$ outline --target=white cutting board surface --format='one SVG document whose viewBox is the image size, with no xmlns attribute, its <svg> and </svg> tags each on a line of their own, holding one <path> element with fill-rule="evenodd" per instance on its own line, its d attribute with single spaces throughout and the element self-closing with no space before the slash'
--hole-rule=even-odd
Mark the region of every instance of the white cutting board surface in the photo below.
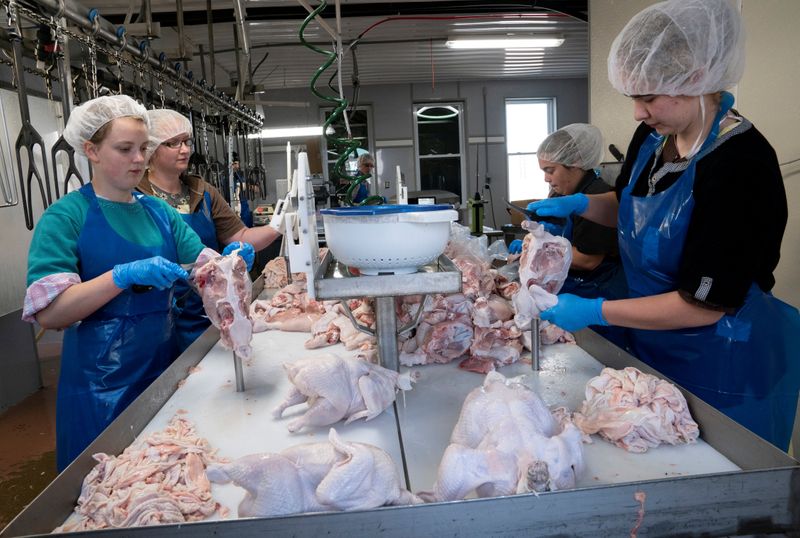
<svg viewBox="0 0 800 538">
<path fill-rule="evenodd" d="M 468 393 L 482 384 L 485 376 L 460 369 L 457 362 L 414 367 L 422 376 L 410 393 L 398 397 L 398 411 L 406 457 L 410 465 L 409 476 L 412 492 L 431 490 L 436 478 L 439 464 L 459 415 L 462 404 Z M 662 445 L 643 454 L 630 453 L 607 442 L 596 435 L 592 435 L 593 444 L 584 444 L 586 469 L 576 485 L 582 487 L 740 470 L 737 466 L 701 439 L 696 444 L 675 446 Z M 569 344 L 543 346 L 539 372 L 534 372 L 529 364 L 519 362 L 499 369 L 507 378 L 525 374 L 524 383 L 538 393 L 549 407 L 566 406 L 571 412 L 579 408 L 584 399 L 584 390 L 587 381 L 601 372 L 603 365 L 578 346 Z"/>
<path fill-rule="evenodd" d="M 236 393 L 232 353 L 218 342 L 201 361 L 196 372 L 191 374 L 159 411 L 138 437 L 137 441 L 156 431 L 164 429 L 171 418 L 177 414 L 194 422 L 198 435 L 207 439 L 218 455 L 232 459 L 253 453 L 277 452 L 296 444 L 327 441 L 329 427 L 307 428 L 293 434 L 288 432 L 286 426 L 289 421 L 305 412 L 307 405 L 303 404 L 287 409 L 281 419 L 273 419 L 271 411 L 283 401 L 291 386 L 281 364 L 307 357 L 332 353 L 342 357 L 355 357 L 356 351 L 347 351 L 342 344 L 314 350 L 307 350 L 302 346 L 311 334 L 276 331 L 267 331 L 253 336 L 253 359 L 243 366 L 245 391 Z M 368 443 L 380 447 L 392 457 L 404 484 L 401 454 L 393 408 L 391 406 L 379 416 L 368 422 L 361 420 L 345 426 L 343 422 L 332 425 L 344 440 Z M 238 505 L 244 495 L 244 490 L 232 484 L 222 485 L 212 484 L 212 493 L 215 499 L 231 510 L 230 517 L 236 518 Z"/>
</svg>

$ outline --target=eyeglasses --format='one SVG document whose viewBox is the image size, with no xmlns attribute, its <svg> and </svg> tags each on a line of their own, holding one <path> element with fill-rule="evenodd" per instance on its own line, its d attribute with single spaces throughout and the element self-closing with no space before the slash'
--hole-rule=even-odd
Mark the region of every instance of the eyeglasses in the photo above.
<svg viewBox="0 0 800 538">
<path fill-rule="evenodd" d="M 189 150 L 193 149 L 194 145 L 194 140 L 190 138 L 185 140 L 171 141 L 163 142 L 162 145 L 168 148 L 173 149 L 177 149 L 181 147 L 181 145 L 185 145 Z"/>
</svg>

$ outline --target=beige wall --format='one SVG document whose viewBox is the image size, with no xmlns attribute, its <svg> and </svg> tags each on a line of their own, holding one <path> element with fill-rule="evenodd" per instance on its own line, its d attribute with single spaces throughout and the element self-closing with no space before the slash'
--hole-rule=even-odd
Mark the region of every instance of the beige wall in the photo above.
<svg viewBox="0 0 800 538">
<path fill-rule="evenodd" d="M 800 83 L 800 33 L 795 29 L 800 17 L 800 3 L 796 0 L 730 0 L 741 8 L 747 34 L 746 67 L 743 79 L 734 93 L 737 97 L 736 107 L 751 120 L 770 141 L 776 150 L 780 163 L 800 159 L 800 136 L 796 133 L 800 119 L 800 99 L 797 94 Z M 613 143 L 624 153 L 635 127 L 630 100 L 617 93 L 608 82 L 606 60 L 612 40 L 635 13 L 654 2 L 650 0 L 589 0 L 590 32 L 590 121 L 602 130 L 608 144 Z M 776 271 L 775 295 L 800 308 L 800 162 L 782 166 L 789 204 L 789 220 L 783 242 L 781 263 Z M 743 216 L 743 225 L 756 225 Z"/>
</svg>

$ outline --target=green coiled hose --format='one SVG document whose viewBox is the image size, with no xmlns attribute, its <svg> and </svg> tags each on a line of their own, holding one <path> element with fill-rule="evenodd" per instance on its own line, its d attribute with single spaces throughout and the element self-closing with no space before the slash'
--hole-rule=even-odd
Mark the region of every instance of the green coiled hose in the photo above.
<svg viewBox="0 0 800 538">
<path fill-rule="evenodd" d="M 319 78 L 336 60 L 337 56 L 335 52 L 324 50 L 306 41 L 304 34 L 305 29 L 312 20 L 327 7 L 327 0 L 322 0 L 320 4 L 303 22 L 300 27 L 299 36 L 301 43 L 306 47 L 315 52 L 326 56 L 326 60 L 316 71 L 311 79 L 310 88 L 313 94 L 323 100 L 335 104 L 334 111 L 327 119 L 323 125 L 323 136 L 325 137 L 327 146 L 327 128 L 339 119 L 348 105 L 348 101 L 343 98 L 323 94 L 317 90 L 316 85 Z M 344 203 L 349 206 L 356 205 L 353 200 L 353 196 L 357 191 L 360 185 L 369 178 L 372 174 L 360 174 L 354 177 L 349 176 L 343 168 L 350 155 L 355 154 L 360 143 L 352 138 L 341 138 L 334 136 L 329 139 L 339 151 L 343 149 L 334 166 L 331 179 L 335 181 L 342 180 L 351 182 L 344 195 Z M 383 197 L 374 195 L 368 197 L 357 205 L 375 205 L 383 202 Z"/>
</svg>

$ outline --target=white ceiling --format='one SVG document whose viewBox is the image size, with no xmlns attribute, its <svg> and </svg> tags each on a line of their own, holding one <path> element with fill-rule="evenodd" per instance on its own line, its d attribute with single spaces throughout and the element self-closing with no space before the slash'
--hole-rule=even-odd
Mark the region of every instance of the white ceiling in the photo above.
<svg viewBox="0 0 800 538">
<path fill-rule="evenodd" d="M 346 46 L 371 26 L 380 23 L 363 36 L 355 50 L 359 82 L 363 85 L 390 83 L 522 78 L 563 78 L 588 76 L 588 25 L 585 21 L 586 1 L 566 0 L 534 3 L 569 7 L 570 13 L 560 13 L 549 9 L 531 8 L 531 2 L 479 4 L 473 1 L 464 2 L 431 0 L 409 4 L 390 0 L 342 0 L 341 35 Z M 325 57 L 300 45 L 298 34 L 304 12 L 295 0 L 245 2 L 246 26 L 251 52 L 250 65 L 256 68 L 251 82 L 267 89 L 305 87 Z M 444 42 L 448 35 L 526 33 L 558 34 L 566 39 L 562 47 L 534 50 L 455 50 L 445 48 Z M 217 87 L 226 87 L 236 75 L 232 3 L 212 0 Z M 183 0 L 184 35 L 194 55 L 189 67 L 199 79 L 202 71 L 198 45 L 209 48 L 205 0 Z M 153 41 L 152 49 L 176 56 L 178 37 L 175 1 L 155 0 L 152 4 L 153 18 L 161 23 L 161 38 Z M 129 0 L 104 0 L 98 6 L 102 15 L 119 25 L 130 8 Z M 313 21 L 305 33 L 307 39 L 330 51 L 332 38 Z M 343 81 L 349 85 L 353 72 L 353 55 L 348 52 L 343 65 Z M 332 7 L 326 14 L 325 22 L 336 29 L 336 21 Z M 410 20 L 394 17 L 389 12 L 400 13 L 405 17 L 429 17 Z M 319 81 L 323 86 L 334 72 L 331 68 Z M 206 55 L 206 80 L 211 80 L 210 61 Z"/>
</svg>

